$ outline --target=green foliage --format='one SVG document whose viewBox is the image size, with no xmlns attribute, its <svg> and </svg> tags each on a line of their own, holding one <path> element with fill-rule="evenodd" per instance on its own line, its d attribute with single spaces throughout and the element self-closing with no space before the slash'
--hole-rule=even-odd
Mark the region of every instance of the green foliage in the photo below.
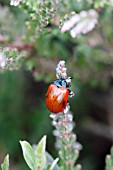
<svg viewBox="0 0 113 170">
<path fill-rule="evenodd" d="M 35 91 L 31 91 L 34 89 L 34 83 L 31 77 L 30 71 L 31 72 L 35 80 L 42 83 L 42 81 L 49 83 L 55 79 L 54 70 L 57 62 L 62 59 L 66 61 L 70 77 L 72 74 L 74 78 L 81 82 L 83 91 L 87 88 L 88 89 L 84 98 L 78 91 L 75 98 L 79 97 L 79 104 L 75 104 L 75 100 L 73 100 L 72 107 L 75 113 L 77 113 L 77 106 L 83 114 L 78 115 L 78 121 L 82 122 L 81 115 L 87 119 L 88 115 L 84 114 L 88 112 L 89 108 L 85 108 L 84 105 L 88 107 L 90 103 L 86 104 L 91 95 L 87 96 L 88 92 L 93 89 L 100 88 L 102 92 L 105 90 L 109 92 L 113 76 L 113 52 L 112 48 L 113 44 L 113 21 L 112 17 L 113 9 L 113 5 L 111 0 L 103 0 L 105 1 L 97 0 L 93 1 L 85 0 L 69 0 L 47 1 L 23 0 L 20 2 L 18 7 L 11 7 L 8 0 L 2 0 L 0 8 L 0 54 L 0 69 L 1 73 L 0 78 L 0 123 L 1 127 L 0 130 L 1 138 L 0 145 L 3 150 L 0 152 L 10 151 L 11 153 L 18 152 L 17 141 L 21 138 L 29 138 L 30 142 L 36 142 L 36 134 L 39 138 L 45 134 L 49 135 L 51 128 L 49 117 L 44 104 L 44 97 L 46 85 L 47 84 L 41 85 L 37 83 L 36 104 L 33 104 L 35 99 L 34 98 Z M 86 27 L 83 26 L 81 31 L 78 33 L 76 38 L 72 38 L 70 35 L 71 28 L 64 33 L 61 33 L 61 29 L 65 22 L 70 20 L 72 16 L 79 16 L 84 11 L 86 15 L 92 9 L 98 14 L 98 22 L 94 29 L 86 34 L 83 34 Z M 37 164 L 44 168 L 46 160 L 48 165 L 48 169 L 55 165 L 50 165 L 45 158 L 45 150 L 42 154 L 43 148 L 38 147 L 37 151 L 38 153 Z M 28 154 L 24 153 L 24 156 L 31 169 L 33 163 L 29 161 L 30 152 L 34 153 L 33 148 L 27 144 Z M 83 19 L 72 27 L 79 29 L 79 24 L 84 25 L 89 18 Z M 28 72 L 13 72 L 10 74 L 7 70 L 13 71 L 21 68 L 22 65 Z M 73 80 L 72 87 L 75 92 L 77 87 L 79 91 L 80 85 L 75 85 L 77 80 Z M 77 152 L 72 158 L 73 162 L 77 160 L 79 154 Z M 111 166 L 111 157 L 108 156 L 106 159 L 108 163 L 107 164 Z M 50 149 L 54 139 L 50 137 L 50 141 L 48 146 Z M 93 19 L 88 21 L 87 28 L 93 24 Z M 76 165 L 75 170 L 81 169 L 81 165 Z M 26 76 L 29 81 L 25 83 L 25 79 L 22 74 Z M 62 160 L 64 160 L 63 153 L 60 153 Z M 44 143 L 39 145 L 44 146 Z M 83 106 L 81 108 L 81 101 Z M 55 151 L 51 150 L 54 154 Z M 24 141 L 23 145 L 26 144 Z M 55 168 L 58 169 L 57 165 Z M 11 140 L 6 140 L 10 138 Z M 50 164 L 52 164 L 52 160 Z"/>
<path fill-rule="evenodd" d="M 88 82 L 91 87 L 95 87 L 100 86 L 103 88 L 108 88 L 108 80 L 111 75 L 111 67 L 108 71 L 107 66 L 109 63 L 112 68 L 112 36 L 112 26 L 111 22 L 112 16 L 111 17 L 113 7 L 112 2 L 110 6 L 110 1 L 102 1 L 98 0 L 89 2 L 88 0 L 80 1 L 74 1 L 66 0 L 65 2 L 61 1 L 39 1 L 37 2 L 32 0 L 30 1 L 22 0 L 18 6 L 22 8 L 16 9 L 16 16 L 23 19 L 20 25 L 17 28 L 17 24 L 14 28 L 16 28 L 16 34 L 20 30 L 24 30 L 22 36 L 26 43 L 30 42 L 32 45 L 32 52 L 27 51 L 29 53 L 25 63 L 25 68 L 31 71 L 36 81 L 43 80 L 46 82 L 51 82 L 54 76 L 52 72 L 58 59 L 62 58 L 66 60 L 67 66 L 70 70 L 69 74 L 76 74 L 82 82 Z M 87 36 L 79 36 L 75 39 L 71 38 L 68 32 L 63 34 L 60 31 L 59 26 L 71 18 L 72 15 L 81 14 L 82 11 L 88 12 L 89 9 L 93 9 L 97 12 L 98 16 L 98 23 L 93 31 L 87 32 Z M 15 15 L 11 14 L 13 15 L 13 19 L 8 18 L 10 22 L 12 26 L 12 20 L 17 23 Z M 3 27 L 6 17 L 4 14 L 4 19 L 0 21 Z M 6 25 L 5 28 L 10 27 L 8 30 L 12 30 L 10 24 Z M 10 34 L 12 39 L 15 39 L 15 34 Z M 87 25 L 93 24 L 93 19 Z M 28 30 L 25 29 L 25 21 L 28 28 Z M 83 23 L 87 21 L 87 15 L 86 20 L 82 19 Z M 70 55 L 72 63 L 70 68 Z M 8 17 L 11 12 L 8 9 Z M 1 8 L 4 13 L 4 9 L 2 6 Z M 11 7 L 11 11 L 15 10 Z M 5 33 L 1 31 L 1 34 L 5 34 Z M 86 28 L 82 27 L 83 31 Z M 22 63 L 24 60 L 19 61 Z M 42 34 L 39 33 L 41 30 Z M 104 34 L 103 36 L 100 32 Z M 106 49 L 110 49 L 109 51 Z"/>
<path fill-rule="evenodd" d="M 45 149 L 46 149 L 46 136 L 44 136 L 39 142 L 37 146 L 35 146 L 37 147 L 33 149 L 29 143 L 25 141 L 20 141 L 20 142 L 22 149 L 24 158 L 27 164 L 31 170 L 36 170 L 38 169 L 43 170 L 47 169 L 48 170 L 59 170 L 59 168 L 57 164 L 58 160 L 58 158 L 54 160 L 53 159 L 51 156 L 51 155 L 48 154 Z M 46 162 L 47 160 L 47 164 Z"/>
<path fill-rule="evenodd" d="M 37 167 L 41 167 L 41 169 L 44 169 L 46 165 L 46 157 L 45 153 L 46 145 L 46 136 L 44 136 L 39 142 L 35 150 L 35 154 L 37 155 L 36 162 L 37 162 L 36 165 Z"/>
<path fill-rule="evenodd" d="M 2 6 L 0 3 L 0 12 L 1 10 L 0 21 L 0 46 L 2 46 L 1 42 L 1 38 L 2 38 L 2 42 L 5 42 L 6 44 L 12 41 L 13 40 L 15 40 L 15 37 L 20 36 L 20 37 L 24 34 L 25 30 L 25 20 L 27 16 L 26 15 L 22 10 L 15 9 L 13 8 L 14 9 L 9 8 L 9 1 L 7 0 L 7 4 L 8 5 L 4 4 L 5 2 L 3 1 L 3 4 L 6 6 Z M 14 13 L 11 11 L 14 10 Z M 19 20 L 18 21 L 18 22 L 15 21 Z"/>
<path fill-rule="evenodd" d="M 60 170 L 59 166 L 57 166 L 59 165 L 55 163 L 58 161 L 58 158 L 57 158 L 54 160 L 52 156 L 46 151 L 46 157 L 47 165 L 47 169 L 52 169 L 52 168 L 56 170 Z M 54 166 L 55 166 L 55 167 L 54 168 Z"/>
<path fill-rule="evenodd" d="M 107 155 L 106 158 L 106 165 L 105 170 L 112 170 L 113 168 L 113 148 L 112 146 L 110 153 L 110 155 Z"/>
<path fill-rule="evenodd" d="M 9 47 L 1 49 L 0 50 L 0 61 L 1 59 L 0 67 L 2 71 L 6 70 L 10 70 L 10 71 L 14 70 L 18 70 L 20 68 L 24 61 L 27 55 L 27 52 L 26 51 L 22 51 L 20 54 L 16 48 L 7 48 Z"/>
<path fill-rule="evenodd" d="M 2 170 L 9 170 L 9 155 L 7 155 L 4 160 L 3 164 L 1 166 Z"/>
<path fill-rule="evenodd" d="M 29 143 L 25 141 L 20 141 L 20 143 L 22 147 L 23 155 L 26 162 L 30 168 L 31 170 L 35 170 L 36 164 L 35 160 L 35 156 L 34 151 Z"/>
</svg>

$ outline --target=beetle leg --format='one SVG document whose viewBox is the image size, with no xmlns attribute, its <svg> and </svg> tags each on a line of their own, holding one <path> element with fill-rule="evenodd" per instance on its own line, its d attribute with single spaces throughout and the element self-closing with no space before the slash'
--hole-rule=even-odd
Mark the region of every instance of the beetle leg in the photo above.
<svg viewBox="0 0 113 170">
<path fill-rule="evenodd" d="M 69 97 L 73 97 L 74 95 L 74 93 L 69 89 L 68 88 L 69 96 Z"/>
<path fill-rule="evenodd" d="M 66 83 L 66 87 L 69 88 L 71 85 L 71 79 L 74 77 L 68 77 L 65 79 Z"/>
</svg>

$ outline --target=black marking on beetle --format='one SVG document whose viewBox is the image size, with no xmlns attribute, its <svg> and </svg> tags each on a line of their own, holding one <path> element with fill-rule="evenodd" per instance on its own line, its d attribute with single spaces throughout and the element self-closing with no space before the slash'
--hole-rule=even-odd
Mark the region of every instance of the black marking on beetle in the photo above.
<svg viewBox="0 0 113 170">
<path fill-rule="evenodd" d="M 61 104 L 62 104 L 63 107 L 65 107 L 65 103 L 67 103 L 63 100 Z"/>
</svg>

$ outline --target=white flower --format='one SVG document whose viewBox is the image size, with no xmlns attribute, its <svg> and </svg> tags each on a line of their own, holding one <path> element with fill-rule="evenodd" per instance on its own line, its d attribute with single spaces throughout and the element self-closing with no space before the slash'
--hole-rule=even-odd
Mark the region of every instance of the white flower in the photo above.
<svg viewBox="0 0 113 170">
<path fill-rule="evenodd" d="M 62 33 L 70 30 L 70 33 L 73 38 L 76 38 L 77 35 L 83 33 L 81 34 L 85 34 L 92 30 L 98 22 L 98 14 L 96 10 L 92 9 L 91 9 L 87 11 L 83 11 L 78 14 L 76 14 L 67 21 L 65 22 L 64 23 L 63 28 L 62 26 L 61 31 Z"/>
<path fill-rule="evenodd" d="M 75 149 L 80 151 L 80 149 L 81 151 L 83 147 L 82 146 L 79 142 L 76 141 L 74 145 L 74 147 Z"/>
<path fill-rule="evenodd" d="M 71 16 L 71 19 L 65 22 L 61 30 L 62 33 L 71 29 L 80 19 L 80 18 L 79 14 L 75 14 L 72 18 Z"/>
<path fill-rule="evenodd" d="M 58 136 L 59 137 L 60 136 L 60 132 L 58 130 L 54 130 L 53 133 L 54 136 Z"/>
<path fill-rule="evenodd" d="M 10 0 L 10 5 L 13 6 L 18 6 L 20 4 L 21 0 Z"/>
<path fill-rule="evenodd" d="M 4 69 L 6 65 L 7 60 L 5 55 L 1 52 L 0 53 L 0 68 Z"/>
<path fill-rule="evenodd" d="M 65 61 L 62 60 L 60 61 L 59 62 L 56 69 L 56 77 L 58 78 L 62 78 L 60 77 L 65 78 L 67 77 L 66 71 L 67 69 L 65 66 Z"/>
<path fill-rule="evenodd" d="M 64 114 L 68 113 L 70 109 L 70 107 L 68 103 L 66 107 L 64 110 Z"/>
<path fill-rule="evenodd" d="M 58 119 L 58 115 L 53 113 L 51 113 L 50 118 L 54 119 L 52 120 L 57 120 Z"/>
</svg>

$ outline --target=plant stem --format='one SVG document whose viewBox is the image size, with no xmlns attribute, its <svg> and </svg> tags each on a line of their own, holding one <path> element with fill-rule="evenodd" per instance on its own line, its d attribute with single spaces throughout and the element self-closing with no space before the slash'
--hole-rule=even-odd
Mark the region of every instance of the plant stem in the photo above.
<svg viewBox="0 0 113 170">
<path fill-rule="evenodd" d="M 76 141 L 76 135 L 72 132 L 74 125 L 73 119 L 72 112 L 70 112 L 70 109 L 69 102 L 63 112 L 61 112 L 58 114 L 57 115 L 53 113 L 53 114 L 50 115 L 51 118 L 53 118 L 53 123 L 51 123 L 55 126 L 56 130 L 54 131 L 54 135 L 55 135 L 57 140 L 56 141 L 56 146 L 59 150 L 60 162 L 61 166 L 61 170 L 72 170 L 74 169 L 74 165 L 79 155 L 79 149 L 81 149 L 81 145 L 80 144 L 78 145 Z M 65 63 L 64 61 L 60 61 L 56 69 L 56 76 L 57 78 L 61 78 L 66 79 L 67 77 Z M 71 92 L 72 94 L 74 93 L 72 92 Z"/>
</svg>

